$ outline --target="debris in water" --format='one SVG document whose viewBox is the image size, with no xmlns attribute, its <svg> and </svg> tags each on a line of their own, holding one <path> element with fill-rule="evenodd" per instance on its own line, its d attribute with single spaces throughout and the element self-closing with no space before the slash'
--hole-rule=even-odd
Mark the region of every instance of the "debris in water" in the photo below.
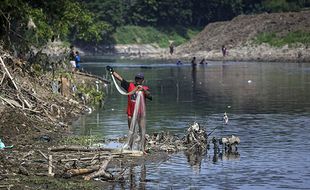
<svg viewBox="0 0 310 190">
<path fill-rule="evenodd" d="M 223 118 L 224 124 L 227 124 L 229 119 L 228 118 L 227 113 L 225 111 Z"/>
</svg>

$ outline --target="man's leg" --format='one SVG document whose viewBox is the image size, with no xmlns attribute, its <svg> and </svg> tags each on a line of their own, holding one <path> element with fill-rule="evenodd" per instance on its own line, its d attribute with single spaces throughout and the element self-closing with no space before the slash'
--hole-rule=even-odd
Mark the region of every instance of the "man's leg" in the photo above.
<svg viewBox="0 0 310 190">
<path fill-rule="evenodd" d="M 145 119 L 143 118 L 139 120 L 139 126 L 140 134 L 141 150 L 143 153 L 147 153 L 145 152 L 146 138 L 145 139 L 146 132 L 146 126 Z"/>
<path fill-rule="evenodd" d="M 132 117 L 130 116 L 128 116 L 128 127 L 130 131 L 130 128 Z"/>
<path fill-rule="evenodd" d="M 134 127 L 135 126 L 131 126 L 132 117 L 130 116 L 128 116 L 128 129 L 129 127 L 128 139 L 127 144 L 131 150 L 133 147 L 134 132 Z M 133 129 L 129 128 L 132 127 Z"/>
</svg>

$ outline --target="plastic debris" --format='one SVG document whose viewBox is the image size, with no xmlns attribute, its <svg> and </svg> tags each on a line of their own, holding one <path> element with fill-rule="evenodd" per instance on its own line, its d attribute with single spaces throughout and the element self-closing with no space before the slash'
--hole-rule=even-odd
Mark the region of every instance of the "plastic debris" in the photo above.
<svg viewBox="0 0 310 190">
<path fill-rule="evenodd" d="M 227 113 L 225 111 L 223 118 L 224 124 L 227 124 L 229 119 L 228 118 Z"/>
<path fill-rule="evenodd" d="M 0 149 L 4 149 L 5 148 L 5 144 L 3 143 L 1 139 L 0 140 Z"/>
<path fill-rule="evenodd" d="M 5 146 L 5 145 L 0 138 L 0 150 L 5 149 L 13 148 L 13 145 L 7 146 Z"/>
</svg>

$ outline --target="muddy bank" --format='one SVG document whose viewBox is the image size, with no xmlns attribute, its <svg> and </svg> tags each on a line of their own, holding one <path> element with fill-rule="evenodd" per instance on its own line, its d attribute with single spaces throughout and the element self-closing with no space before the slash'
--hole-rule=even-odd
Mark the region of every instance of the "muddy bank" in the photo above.
<svg viewBox="0 0 310 190">
<path fill-rule="evenodd" d="M 98 77 L 87 74 L 77 72 L 73 73 L 68 68 L 65 61 L 61 61 L 61 55 L 56 62 L 50 62 L 51 58 L 45 53 L 37 52 L 31 62 L 29 58 L 23 56 L 18 58 L 0 46 L 0 79 L 0 138 L 2 143 L 0 153 L 0 188 L 17 189 L 33 189 L 26 186 L 28 180 L 30 180 L 21 166 L 23 160 L 35 151 L 46 152 L 48 147 L 58 144 L 65 137 L 70 136 L 70 124 L 72 120 L 90 111 L 94 107 L 92 103 L 96 99 L 102 98 L 102 92 L 106 81 L 102 80 Z M 2 149 L 4 144 L 6 148 Z"/>
<path fill-rule="evenodd" d="M 176 47 L 173 54 L 171 55 L 168 48 L 156 48 L 154 47 L 148 50 L 144 49 L 146 45 L 128 45 L 118 46 L 117 52 L 113 53 L 109 53 L 108 55 L 113 55 L 119 57 L 123 59 L 147 59 L 170 60 L 180 61 L 189 63 L 193 57 L 197 57 L 198 61 L 204 58 L 208 61 L 208 60 L 217 61 L 255 61 L 278 62 L 310 62 L 310 49 L 308 46 L 300 44 L 293 47 L 285 46 L 280 48 L 276 48 L 271 46 L 267 44 L 258 45 L 252 44 L 247 44 L 243 46 L 233 47 L 227 47 L 227 55 L 223 56 L 221 49 L 217 49 L 196 51 L 188 51 L 184 52 L 180 48 L 182 47 Z M 128 49 L 132 49 L 130 53 L 128 53 Z M 85 53 L 88 55 L 95 55 L 93 54 Z"/>
</svg>

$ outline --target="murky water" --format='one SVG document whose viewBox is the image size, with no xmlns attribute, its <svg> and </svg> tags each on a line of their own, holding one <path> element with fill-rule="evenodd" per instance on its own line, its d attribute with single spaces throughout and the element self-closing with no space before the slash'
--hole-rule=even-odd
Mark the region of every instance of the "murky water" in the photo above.
<svg viewBox="0 0 310 190">
<path fill-rule="evenodd" d="M 202 157 L 187 156 L 183 153 L 172 154 L 167 161 L 160 163 L 147 163 L 132 169 L 134 174 L 131 180 L 130 186 L 116 185 L 116 189 L 246 189 L 310 189 L 310 64 L 304 63 L 259 63 L 211 62 L 207 65 L 198 67 L 194 70 L 188 65 L 177 66 L 172 63 L 164 63 L 159 61 L 131 62 L 133 61 L 104 60 L 99 58 L 88 62 L 82 65 L 88 70 L 101 76 L 105 74 L 105 65 L 110 64 L 126 79 L 133 79 L 134 73 L 143 72 L 146 78 L 146 83 L 151 89 L 153 96 L 153 102 L 147 102 L 147 130 L 149 134 L 155 131 L 168 130 L 174 133 L 183 134 L 189 123 L 197 121 L 210 131 L 215 127 L 219 126 L 212 135 L 217 136 L 238 135 L 242 141 L 239 147 L 240 157 L 214 157 L 212 152 Z M 127 98 L 119 94 L 113 85 L 107 89 L 108 94 L 104 108 L 82 117 L 74 123 L 75 134 L 86 135 L 99 135 L 110 138 L 119 137 L 127 134 L 127 122 L 125 112 Z M 228 125 L 222 126 L 222 114 L 227 111 L 229 119 Z"/>
</svg>

